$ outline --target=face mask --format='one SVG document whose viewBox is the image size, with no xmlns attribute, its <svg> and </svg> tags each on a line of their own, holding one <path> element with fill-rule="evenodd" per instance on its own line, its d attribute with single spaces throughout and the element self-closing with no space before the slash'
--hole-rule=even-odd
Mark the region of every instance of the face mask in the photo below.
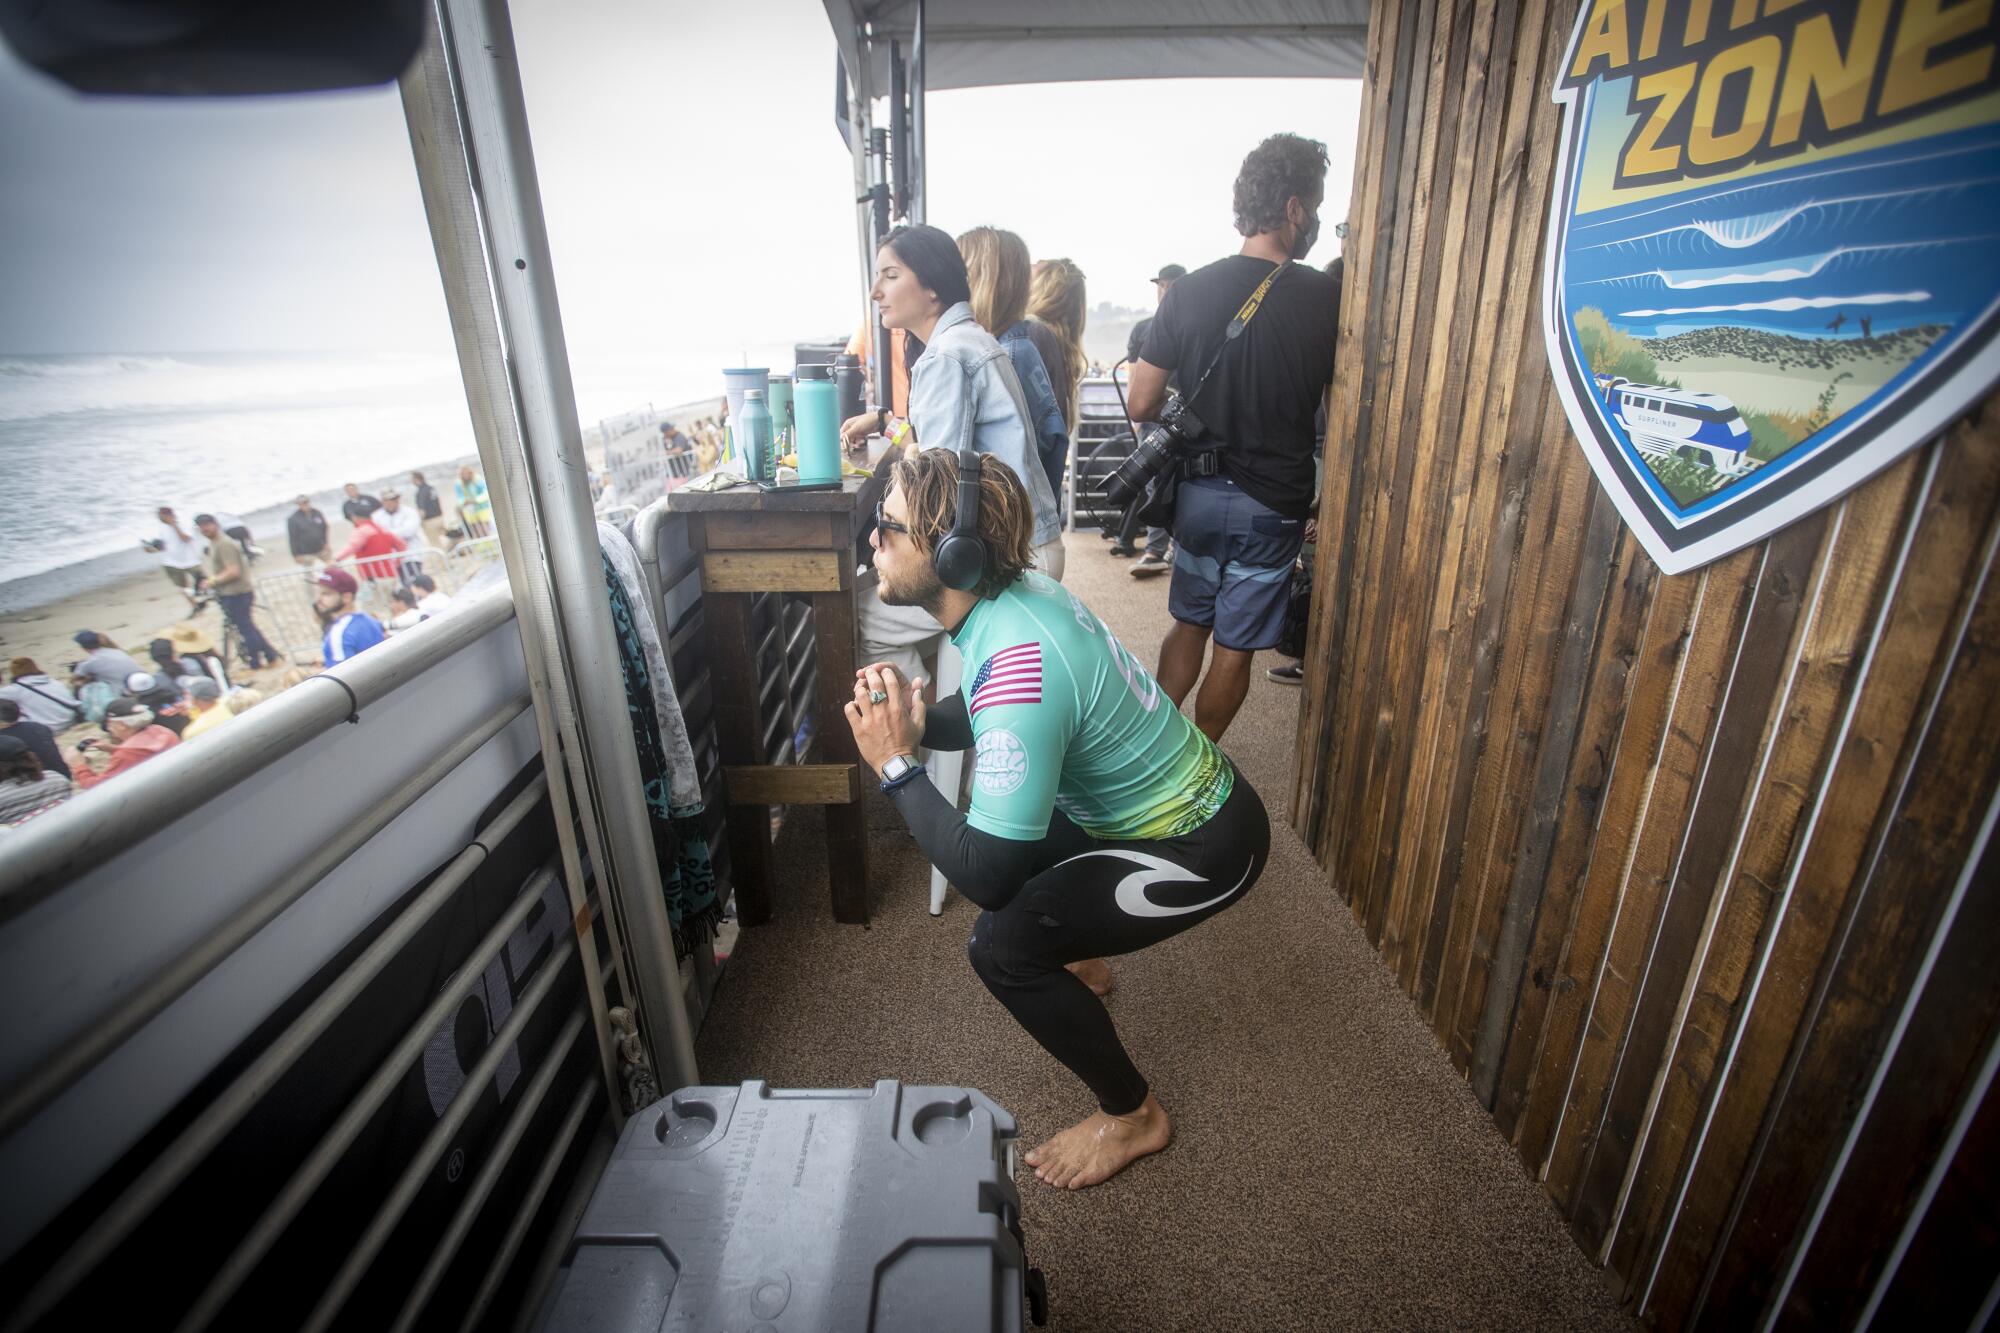
<svg viewBox="0 0 2000 1333">
<path fill-rule="evenodd" d="M 1295 260 L 1301 260 L 1309 253 L 1316 241 L 1320 230 L 1320 218 L 1315 211 L 1306 227 L 1296 238 L 1290 256 Z"/>
</svg>

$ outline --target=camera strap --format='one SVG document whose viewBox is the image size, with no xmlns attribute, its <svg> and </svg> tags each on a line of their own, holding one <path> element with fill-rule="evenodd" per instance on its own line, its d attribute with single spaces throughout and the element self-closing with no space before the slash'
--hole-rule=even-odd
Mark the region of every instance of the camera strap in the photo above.
<svg viewBox="0 0 2000 1333">
<path fill-rule="evenodd" d="M 1227 350 L 1228 346 L 1239 338 L 1259 310 L 1269 290 L 1290 266 L 1292 261 L 1288 259 L 1275 266 L 1251 293 L 1225 329 L 1224 337 L 1195 386 L 1186 396 L 1186 402 L 1192 404 Z"/>
</svg>

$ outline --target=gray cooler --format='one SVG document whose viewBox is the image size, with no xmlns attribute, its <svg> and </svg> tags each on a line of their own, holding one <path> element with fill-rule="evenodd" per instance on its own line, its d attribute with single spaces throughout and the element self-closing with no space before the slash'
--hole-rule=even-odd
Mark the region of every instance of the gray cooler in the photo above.
<svg viewBox="0 0 2000 1333">
<path fill-rule="evenodd" d="M 979 1091 L 954 1087 L 911 1087 L 886 1079 L 867 1090 L 776 1091 L 763 1082 L 683 1089 L 631 1118 L 589 1204 L 542 1314 L 548 1333 L 600 1330 L 980 1330 L 1020 1331 L 1025 1299 L 1032 1299 L 1036 1324 L 1045 1318 L 1040 1274 L 1026 1266 L 1013 1173 L 1016 1129 L 1012 1116 Z"/>
</svg>

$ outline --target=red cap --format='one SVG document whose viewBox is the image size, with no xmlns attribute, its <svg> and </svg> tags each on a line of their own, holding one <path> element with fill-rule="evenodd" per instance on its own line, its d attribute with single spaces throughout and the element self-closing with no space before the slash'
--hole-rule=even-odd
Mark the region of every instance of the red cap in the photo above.
<svg viewBox="0 0 2000 1333">
<path fill-rule="evenodd" d="M 315 581 L 318 585 L 342 593 L 352 594 L 358 592 L 358 583 L 352 575 L 343 569 L 327 568 L 320 572 Z"/>
</svg>

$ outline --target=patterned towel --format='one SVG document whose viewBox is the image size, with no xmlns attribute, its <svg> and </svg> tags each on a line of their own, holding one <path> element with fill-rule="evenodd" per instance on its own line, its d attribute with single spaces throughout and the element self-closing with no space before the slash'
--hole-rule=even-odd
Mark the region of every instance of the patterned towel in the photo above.
<svg viewBox="0 0 2000 1333">
<path fill-rule="evenodd" d="M 608 553 L 601 560 L 618 644 L 624 686 L 654 842 L 677 958 L 689 958 L 696 943 L 712 938 L 720 913 L 715 877 L 701 818 L 703 806 L 699 798 L 686 805 L 675 804 L 672 794 L 680 785 L 660 723 L 655 696 L 662 687 L 673 700 L 671 680 L 656 680 L 650 667 L 640 617 L 649 632 L 652 624 L 643 590 L 639 599 L 630 598 Z M 677 723 L 681 717 L 675 700 L 671 714 Z M 685 768 L 692 781 L 691 751 Z M 686 746 L 685 728 L 681 726 L 681 745 Z"/>
</svg>

